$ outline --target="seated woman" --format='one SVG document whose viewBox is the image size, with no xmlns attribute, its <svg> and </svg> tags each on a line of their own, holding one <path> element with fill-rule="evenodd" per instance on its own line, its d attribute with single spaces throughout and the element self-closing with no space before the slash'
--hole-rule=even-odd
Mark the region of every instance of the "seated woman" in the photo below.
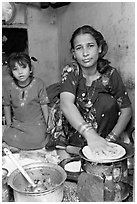
<svg viewBox="0 0 137 204">
<path fill-rule="evenodd" d="M 103 151 L 107 152 L 110 148 L 108 141 L 116 141 L 124 131 L 132 116 L 131 103 L 124 85 L 117 69 L 111 66 L 109 61 L 103 58 L 107 52 L 108 48 L 107 44 L 102 34 L 89 25 L 85 25 L 75 30 L 70 41 L 72 54 L 74 60 L 70 65 L 66 65 L 63 70 L 61 83 L 56 88 L 57 97 L 54 98 L 56 103 L 52 106 L 51 113 L 50 127 L 48 128 L 49 132 L 52 136 L 49 142 L 46 146 L 46 149 L 60 145 L 71 145 L 81 147 L 88 143 L 91 150 L 95 150 L 99 152 Z M 52 88 L 54 88 L 53 84 Z"/>
</svg>

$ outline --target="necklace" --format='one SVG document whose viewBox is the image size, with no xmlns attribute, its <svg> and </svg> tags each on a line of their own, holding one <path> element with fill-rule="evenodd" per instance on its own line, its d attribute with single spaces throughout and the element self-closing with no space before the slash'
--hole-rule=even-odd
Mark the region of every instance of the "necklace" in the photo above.
<svg viewBox="0 0 137 204">
<path fill-rule="evenodd" d="M 92 89 L 92 94 L 90 95 L 89 89 L 92 87 L 86 87 L 87 95 L 87 103 L 85 103 L 85 107 L 87 108 L 91 108 L 93 106 L 92 99 L 95 92 L 96 86 L 96 80 L 94 83 L 93 91 Z"/>
</svg>

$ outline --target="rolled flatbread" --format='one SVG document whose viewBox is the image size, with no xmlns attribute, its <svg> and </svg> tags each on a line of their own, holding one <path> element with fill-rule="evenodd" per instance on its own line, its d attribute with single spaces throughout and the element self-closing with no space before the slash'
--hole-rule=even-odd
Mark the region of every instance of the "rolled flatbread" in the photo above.
<svg viewBox="0 0 137 204">
<path fill-rule="evenodd" d="M 99 153 L 95 151 L 90 151 L 92 150 L 88 147 L 90 146 L 84 146 L 82 150 L 83 153 L 86 158 L 92 161 L 108 161 L 118 159 L 124 156 L 126 152 L 125 147 L 124 149 L 121 145 L 113 143 L 109 143 L 112 147 L 113 151 L 108 151 L 106 155 L 103 151 L 100 153 Z"/>
</svg>

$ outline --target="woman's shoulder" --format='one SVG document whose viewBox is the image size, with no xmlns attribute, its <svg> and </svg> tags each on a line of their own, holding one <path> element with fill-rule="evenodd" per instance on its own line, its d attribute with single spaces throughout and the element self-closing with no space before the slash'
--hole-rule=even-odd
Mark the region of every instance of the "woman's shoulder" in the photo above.
<svg viewBox="0 0 137 204">
<path fill-rule="evenodd" d="M 72 61 L 72 62 L 65 65 L 62 72 L 63 74 L 67 72 L 68 73 L 75 73 L 79 75 L 80 69 L 79 70 L 79 65 L 74 61 Z"/>
<path fill-rule="evenodd" d="M 110 75 L 110 76 L 115 72 L 117 72 L 117 69 L 114 67 L 110 65 L 108 65 L 107 68 L 103 74 L 104 75 Z"/>
</svg>

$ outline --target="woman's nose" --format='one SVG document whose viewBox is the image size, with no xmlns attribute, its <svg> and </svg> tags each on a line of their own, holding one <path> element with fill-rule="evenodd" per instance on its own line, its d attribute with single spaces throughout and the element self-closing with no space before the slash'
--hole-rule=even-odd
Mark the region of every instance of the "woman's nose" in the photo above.
<svg viewBox="0 0 137 204">
<path fill-rule="evenodd" d="M 89 54 L 87 49 L 85 47 L 83 50 L 83 56 L 87 56 Z"/>
</svg>

